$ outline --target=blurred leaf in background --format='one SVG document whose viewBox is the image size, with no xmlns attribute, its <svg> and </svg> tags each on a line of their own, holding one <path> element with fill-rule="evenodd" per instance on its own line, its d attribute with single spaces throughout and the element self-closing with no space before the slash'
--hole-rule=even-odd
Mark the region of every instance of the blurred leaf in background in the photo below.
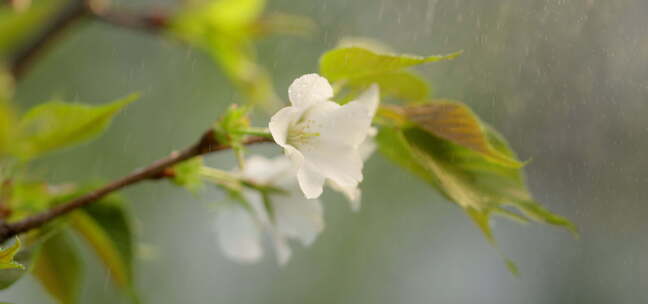
<svg viewBox="0 0 648 304">
<path fill-rule="evenodd" d="M 133 275 L 134 241 L 130 218 L 124 207 L 122 200 L 117 195 L 112 195 L 96 203 L 87 206 L 73 213 L 70 217 L 70 226 L 80 236 L 99 258 L 107 269 L 116 285 L 123 290 L 137 303 L 137 298 L 134 286 Z"/>
<path fill-rule="evenodd" d="M 0 162 L 3 155 L 9 153 L 9 146 L 14 135 L 16 120 L 15 113 L 11 101 L 13 93 L 13 80 L 0 61 Z"/>
<path fill-rule="evenodd" d="M 36 1 L 30 1 L 29 5 L 21 9 L 17 9 L 13 6 L 8 4 L 8 1 L 3 1 L 0 5 L 0 61 L 1 61 L 23 46 L 27 42 L 45 26 L 49 18 L 58 11 L 58 9 L 70 2 L 67 0 L 40 0 Z"/>
<path fill-rule="evenodd" d="M 170 28 L 171 33 L 190 44 L 206 51 L 240 90 L 250 103 L 260 105 L 269 110 L 276 109 L 281 103 L 274 90 L 269 73 L 258 63 L 254 44 L 254 40 L 264 35 L 277 33 L 281 34 L 304 35 L 311 32 L 315 26 L 309 18 L 282 13 L 271 13 L 263 15 L 266 0 L 199 0 L 197 1 L 188 1 L 186 7 L 173 18 Z"/>
<path fill-rule="evenodd" d="M 61 304 L 70 304 L 77 303 L 81 284 L 81 279 L 82 261 L 76 247 L 67 231 L 59 231 L 42 244 L 33 266 L 32 273 L 46 290 L 50 294 Z"/>
<path fill-rule="evenodd" d="M 185 41 L 208 52 L 238 87 L 252 104 L 261 104 L 275 108 L 278 101 L 268 74 L 263 68 L 256 63 L 256 56 L 253 43 L 255 22 L 259 19 L 265 6 L 265 0 L 206 0 L 202 1 L 192 1 L 172 19 L 171 32 Z"/>
<path fill-rule="evenodd" d="M 67 232 L 63 231 L 59 231 L 42 244 L 35 261 L 32 273 L 41 284 L 47 291 L 51 295 L 62 304 L 70 304 L 77 303 L 81 284 L 81 273 L 82 265 L 81 258 L 72 240 Z"/>
<path fill-rule="evenodd" d="M 101 134 L 108 126 L 112 118 L 125 106 L 137 99 L 138 95 L 131 95 L 124 98 L 102 106 L 93 106 L 55 101 L 42 104 L 33 108 L 23 116 L 18 124 L 17 132 L 19 135 L 14 152 L 15 156 L 24 159 L 31 159 L 53 150 L 77 144 L 93 138 Z"/>
</svg>

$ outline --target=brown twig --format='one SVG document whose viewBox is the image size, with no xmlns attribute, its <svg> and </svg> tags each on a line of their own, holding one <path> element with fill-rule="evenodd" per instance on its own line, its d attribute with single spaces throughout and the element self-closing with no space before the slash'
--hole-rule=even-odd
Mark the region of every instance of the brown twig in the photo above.
<svg viewBox="0 0 648 304">
<path fill-rule="evenodd" d="M 79 20 L 87 16 L 95 18 L 95 19 L 115 26 L 154 33 L 159 32 L 166 28 L 169 22 L 169 16 L 162 11 L 156 9 L 143 13 L 139 13 L 127 11 L 113 10 L 93 5 L 93 2 L 89 0 L 70 0 L 52 19 L 46 27 L 23 47 L 18 50 L 13 56 L 10 61 L 11 63 L 10 70 L 15 79 L 22 77 L 32 62 L 54 41 L 63 33 Z"/>
<path fill-rule="evenodd" d="M 47 27 L 32 40 L 16 52 L 11 60 L 10 70 L 13 76 L 17 79 L 21 77 L 34 59 L 47 48 L 47 46 L 57 38 L 74 23 L 86 15 L 88 11 L 84 0 L 72 0 L 61 9 L 59 13 L 55 15 Z"/>
<path fill-rule="evenodd" d="M 172 153 L 168 156 L 157 161 L 146 167 L 121 178 L 113 181 L 100 188 L 65 203 L 56 206 L 48 210 L 16 222 L 0 224 L 0 244 L 12 237 L 39 227 L 53 220 L 74 210 L 94 202 L 111 193 L 133 184 L 150 179 L 158 179 L 161 173 L 165 170 L 181 162 L 197 156 L 231 148 L 229 146 L 220 144 L 215 139 L 213 132 L 210 130 L 204 134 L 197 143 L 181 151 Z M 272 141 L 271 139 L 263 137 L 251 137 L 243 143 L 246 145 Z"/>
<path fill-rule="evenodd" d="M 165 29 L 170 22 L 168 14 L 160 10 L 154 9 L 143 13 L 120 10 L 102 9 L 91 9 L 91 12 L 96 19 L 105 23 L 119 27 L 143 31 L 151 33 L 156 33 Z"/>
</svg>

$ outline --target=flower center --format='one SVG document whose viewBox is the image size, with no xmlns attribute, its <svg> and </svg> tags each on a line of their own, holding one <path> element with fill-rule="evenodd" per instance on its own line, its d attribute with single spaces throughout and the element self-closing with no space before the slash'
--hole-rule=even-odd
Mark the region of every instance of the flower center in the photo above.
<svg viewBox="0 0 648 304">
<path fill-rule="evenodd" d="M 321 134 L 318 132 L 308 132 L 312 125 L 312 120 L 301 120 L 288 128 L 287 143 L 295 147 L 303 146 L 307 144 L 315 137 L 319 136 Z"/>
</svg>

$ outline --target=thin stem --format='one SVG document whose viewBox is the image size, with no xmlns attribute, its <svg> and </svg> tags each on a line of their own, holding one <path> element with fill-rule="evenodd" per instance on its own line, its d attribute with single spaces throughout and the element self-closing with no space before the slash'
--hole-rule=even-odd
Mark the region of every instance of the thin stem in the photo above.
<svg viewBox="0 0 648 304">
<path fill-rule="evenodd" d="M 276 193 L 287 193 L 287 191 L 281 188 L 273 186 L 268 184 L 260 183 L 251 179 L 230 172 L 215 168 L 209 167 L 202 167 L 200 173 L 204 177 L 217 184 L 226 186 L 231 186 L 238 187 L 243 186 L 265 193 L 271 192 Z"/>
<path fill-rule="evenodd" d="M 229 172 L 215 168 L 209 167 L 202 167 L 200 170 L 200 174 L 206 179 L 218 185 L 228 188 L 239 188 L 242 184 L 237 176 Z"/>
<path fill-rule="evenodd" d="M 231 148 L 231 147 L 217 143 L 212 130 L 205 132 L 199 141 L 195 144 L 179 152 L 173 152 L 168 156 L 159 160 L 144 168 L 118 179 L 113 181 L 98 189 L 62 204 L 56 206 L 48 210 L 16 222 L 0 224 L 0 244 L 14 236 L 42 226 L 51 221 L 72 211 L 92 203 L 113 192 L 148 179 L 157 179 L 164 173 L 165 169 L 169 168 L 179 163 L 194 157 Z M 259 137 L 251 137 L 243 143 L 248 145 L 265 142 L 270 142 L 270 139 Z"/>
<path fill-rule="evenodd" d="M 270 132 L 268 128 L 250 127 L 245 129 L 237 130 L 237 133 L 242 134 L 256 136 L 264 137 L 268 138 L 272 138 L 272 134 Z"/>
<path fill-rule="evenodd" d="M 236 157 L 239 169 L 242 170 L 245 168 L 245 163 L 244 148 L 241 146 L 235 146 L 237 147 L 233 147 L 234 152 Z"/>
</svg>

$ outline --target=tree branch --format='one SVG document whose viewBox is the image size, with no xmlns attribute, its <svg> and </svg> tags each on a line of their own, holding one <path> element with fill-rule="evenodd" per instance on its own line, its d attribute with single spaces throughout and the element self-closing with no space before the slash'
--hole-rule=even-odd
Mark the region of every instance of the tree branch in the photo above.
<svg viewBox="0 0 648 304">
<path fill-rule="evenodd" d="M 165 29 L 170 22 L 168 14 L 158 9 L 152 9 L 149 11 L 142 13 L 121 10 L 101 9 L 91 9 L 92 13 L 97 20 L 114 26 L 119 27 L 142 31 L 150 33 L 157 33 Z"/>
<path fill-rule="evenodd" d="M 115 26 L 153 33 L 157 33 L 166 28 L 169 22 L 168 14 L 156 9 L 143 13 L 139 13 L 127 11 L 113 10 L 92 5 L 92 1 L 86 0 L 70 0 L 52 19 L 46 27 L 23 47 L 14 54 L 10 61 L 11 63 L 10 70 L 15 79 L 22 77 L 33 61 L 54 41 L 59 37 L 76 22 L 84 17 L 92 17 L 98 20 Z"/>
<path fill-rule="evenodd" d="M 58 14 L 53 18 L 48 26 L 32 40 L 14 54 L 10 61 L 11 63 L 10 70 L 15 79 L 19 79 L 24 73 L 34 59 L 52 42 L 74 23 L 86 15 L 88 11 L 85 1 L 81 0 L 72 0 L 62 8 Z"/>
<path fill-rule="evenodd" d="M 48 210 L 16 222 L 0 224 L 0 244 L 12 237 L 39 227 L 49 222 L 74 210 L 80 208 L 98 200 L 111 193 L 133 184 L 150 179 L 159 179 L 165 170 L 181 162 L 197 156 L 232 148 L 229 146 L 221 144 L 216 141 L 212 130 L 206 131 L 197 143 L 181 151 L 172 153 L 168 156 L 159 160 L 144 168 L 133 172 L 128 175 L 113 181 L 98 189 L 62 204 L 56 206 Z M 268 138 L 255 136 L 247 139 L 243 144 L 248 145 L 265 142 L 270 142 L 273 140 Z"/>
</svg>

